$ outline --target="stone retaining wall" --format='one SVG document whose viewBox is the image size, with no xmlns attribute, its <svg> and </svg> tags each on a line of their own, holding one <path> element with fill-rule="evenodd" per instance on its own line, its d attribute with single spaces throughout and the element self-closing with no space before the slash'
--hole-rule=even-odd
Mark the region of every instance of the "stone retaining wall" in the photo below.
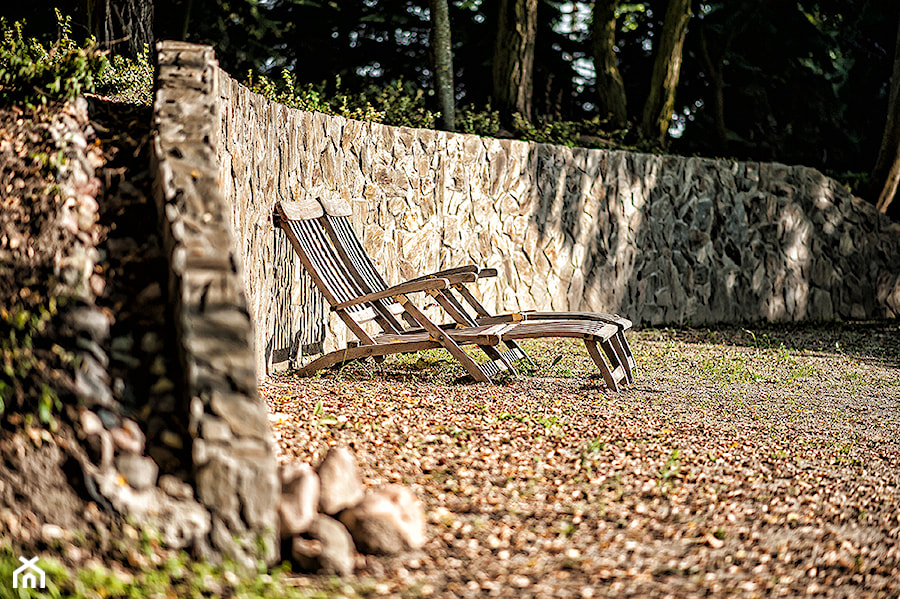
<svg viewBox="0 0 900 599">
<path fill-rule="evenodd" d="M 499 279 L 480 285 L 486 305 L 496 310 L 541 309 L 612 311 L 628 316 L 638 325 L 693 324 L 766 320 L 787 321 L 896 317 L 900 309 L 900 228 L 835 182 L 811 168 L 573 148 L 389 126 L 294 110 L 265 100 L 218 71 L 222 115 L 218 149 L 220 189 L 232 210 L 236 249 L 248 266 L 244 273 L 250 309 L 256 325 L 257 360 L 261 373 L 298 357 L 299 351 L 336 347 L 346 335 L 342 325 L 326 314 L 282 236 L 271 228 L 273 202 L 333 195 L 352 201 L 355 226 L 390 283 L 452 265 L 471 263 L 499 268 Z"/>
<path fill-rule="evenodd" d="M 216 145 L 218 126 L 217 66 L 211 47 L 164 41 L 158 45 L 158 70 L 152 155 L 159 215 L 164 215 L 161 230 L 171 267 L 170 304 L 174 310 L 185 381 L 183 400 L 192 442 L 191 451 L 196 497 L 212 516 L 208 542 L 214 553 L 228 556 L 247 569 L 255 569 L 259 559 L 270 563 L 278 556 L 276 507 L 280 492 L 273 442 L 265 406 L 258 397 L 251 324 L 239 271 L 239 257 L 233 256 L 229 211 L 217 186 Z"/>
</svg>

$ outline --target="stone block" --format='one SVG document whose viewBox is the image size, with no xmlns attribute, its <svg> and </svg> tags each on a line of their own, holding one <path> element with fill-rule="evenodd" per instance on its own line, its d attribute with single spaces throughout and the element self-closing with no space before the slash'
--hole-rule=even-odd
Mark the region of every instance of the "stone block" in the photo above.
<svg viewBox="0 0 900 599">
<path fill-rule="evenodd" d="M 235 436 L 246 436 L 267 441 L 270 437 L 270 427 L 268 422 L 266 410 L 263 404 L 259 401 L 241 394 L 229 393 L 214 390 L 210 392 L 209 406 L 213 413 L 221 417 L 230 427 Z"/>
<path fill-rule="evenodd" d="M 352 574 L 354 569 L 356 552 L 353 540 L 346 528 L 340 523 L 324 515 L 317 514 L 304 536 L 295 537 L 291 544 L 292 556 L 295 562 L 302 570 L 344 576 Z"/>
</svg>

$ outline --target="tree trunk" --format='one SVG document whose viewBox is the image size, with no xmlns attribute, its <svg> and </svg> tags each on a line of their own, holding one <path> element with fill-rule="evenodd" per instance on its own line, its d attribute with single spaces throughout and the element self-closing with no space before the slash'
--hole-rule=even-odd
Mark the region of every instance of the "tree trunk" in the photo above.
<svg viewBox="0 0 900 599">
<path fill-rule="evenodd" d="M 674 112 L 675 94 L 680 74 L 683 49 L 687 26 L 691 13 L 691 0 L 669 0 L 652 72 L 650 91 L 644 108 L 641 126 L 641 133 L 644 138 L 665 145 L 667 132 Z"/>
<path fill-rule="evenodd" d="M 613 128 L 621 129 L 627 127 L 626 96 L 624 84 L 619 68 L 615 48 L 616 18 L 615 13 L 619 0 L 596 0 L 593 9 L 591 35 L 592 50 L 596 75 L 599 109 L 601 115 L 608 115 L 609 123 Z"/>
<path fill-rule="evenodd" d="M 135 59 L 144 53 L 144 47 L 152 49 L 154 39 L 153 30 L 154 7 L 153 0 L 82 0 L 82 6 L 86 16 L 88 29 L 103 47 L 117 54 L 122 54 Z"/>
<path fill-rule="evenodd" d="M 716 148 L 721 155 L 727 155 L 728 137 L 725 121 L 724 94 L 724 52 L 714 60 L 710 53 L 705 32 L 702 28 L 699 33 L 701 54 L 711 81 L 712 91 L 712 100 L 713 120 L 716 137 Z"/>
<path fill-rule="evenodd" d="M 900 181 L 900 23 L 898 29 L 893 68 L 890 86 L 887 120 L 877 160 L 871 176 L 871 192 L 873 197 L 877 194 L 876 208 L 883 213 L 887 213 L 892 204 L 891 212 L 893 216 L 898 213 L 898 204 L 893 204 Z"/>
<path fill-rule="evenodd" d="M 432 28 L 431 35 L 431 51 L 435 80 L 435 86 L 438 97 L 441 115 L 440 125 L 442 129 L 449 131 L 455 130 L 455 100 L 451 35 L 447 0 L 430 0 L 430 12 Z"/>
<path fill-rule="evenodd" d="M 495 47 L 493 67 L 493 97 L 494 107 L 500 111 L 501 116 L 507 123 L 511 121 L 513 114 L 518 113 L 528 122 L 533 122 L 533 74 L 538 0 L 500 0 L 498 30 Z"/>
</svg>

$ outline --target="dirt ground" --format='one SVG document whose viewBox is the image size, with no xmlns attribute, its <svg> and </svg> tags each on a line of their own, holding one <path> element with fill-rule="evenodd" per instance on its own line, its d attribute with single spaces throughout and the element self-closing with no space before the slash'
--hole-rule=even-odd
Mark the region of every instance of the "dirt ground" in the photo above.
<svg viewBox="0 0 900 599">
<path fill-rule="evenodd" d="M 345 593 L 422 597 L 763 596 L 898 597 L 900 590 L 900 328 L 895 321 L 802 327 L 776 326 L 706 330 L 646 330 L 629 334 L 639 365 L 635 387 L 617 394 L 607 392 L 582 348 L 575 342 L 541 342 L 528 348 L 543 368 L 500 387 L 456 383 L 463 371 L 439 351 L 388 360 L 384 365 L 357 365 L 309 379 L 280 377 L 261 386 L 268 405 L 283 461 L 318 462 L 331 444 L 347 445 L 357 453 L 367 485 L 400 482 L 411 486 L 427 506 L 430 540 L 421 553 L 391 559 L 371 558 Z M 293 584 L 315 587 L 321 579 L 298 575 Z"/>
</svg>

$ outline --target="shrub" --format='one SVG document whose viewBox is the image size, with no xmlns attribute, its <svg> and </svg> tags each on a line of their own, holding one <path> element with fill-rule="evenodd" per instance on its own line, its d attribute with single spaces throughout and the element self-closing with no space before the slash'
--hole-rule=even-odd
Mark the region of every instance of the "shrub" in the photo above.
<svg viewBox="0 0 900 599">
<path fill-rule="evenodd" d="M 340 79 L 337 83 L 337 93 L 326 99 L 323 92 L 324 84 L 318 86 L 311 84 L 304 86 L 298 86 L 294 78 L 286 68 L 281 74 L 281 81 L 277 82 L 263 75 L 255 75 L 249 72 L 245 84 L 250 90 L 271 100 L 292 108 L 335 115 L 362 120 L 382 122 L 384 115 L 362 98 L 356 98 L 340 92 Z"/>
<path fill-rule="evenodd" d="M 499 112 L 492 110 L 489 103 L 483 110 L 476 110 L 474 106 L 468 105 L 461 107 L 457 112 L 456 124 L 458 132 L 463 133 L 487 136 L 495 136 L 501 128 L 501 124 Z"/>
<path fill-rule="evenodd" d="M 118 55 L 113 56 L 104 69 L 100 73 L 96 92 L 111 96 L 118 101 L 134 104 L 151 105 L 153 98 L 154 68 L 150 59 L 150 49 L 145 45 L 143 54 L 134 60 Z"/>
<path fill-rule="evenodd" d="M 293 108 L 382 123 L 387 125 L 429 128 L 434 128 L 437 113 L 428 110 L 425 105 L 425 91 L 401 80 L 394 81 L 383 87 L 371 86 L 358 93 L 344 91 L 338 77 L 332 92 L 326 92 L 326 83 L 299 86 L 288 70 L 282 70 L 280 82 L 264 76 L 249 73 L 245 83 L 250 90 L 271 100 Z"/>
<path fill-rule="evenodd" d="M 98 73 L 105 67 L 106 59 L 92 38 L 81 47 L 71 38 L 71 17 L 64 17 L 57 9 L 58 33 L 57 40 L 47 48 L 35 38 L 24 38 L 25 21 L 19 21 L 9 25 L 5 19 L 0 18 L 0 26 L 3 42 L 0 46 L 0 102 L 8 104 L 22 103 L 30 107 L 35 107 L 53 100 L 67 100 L 94 89 Z"/>
</svg>

